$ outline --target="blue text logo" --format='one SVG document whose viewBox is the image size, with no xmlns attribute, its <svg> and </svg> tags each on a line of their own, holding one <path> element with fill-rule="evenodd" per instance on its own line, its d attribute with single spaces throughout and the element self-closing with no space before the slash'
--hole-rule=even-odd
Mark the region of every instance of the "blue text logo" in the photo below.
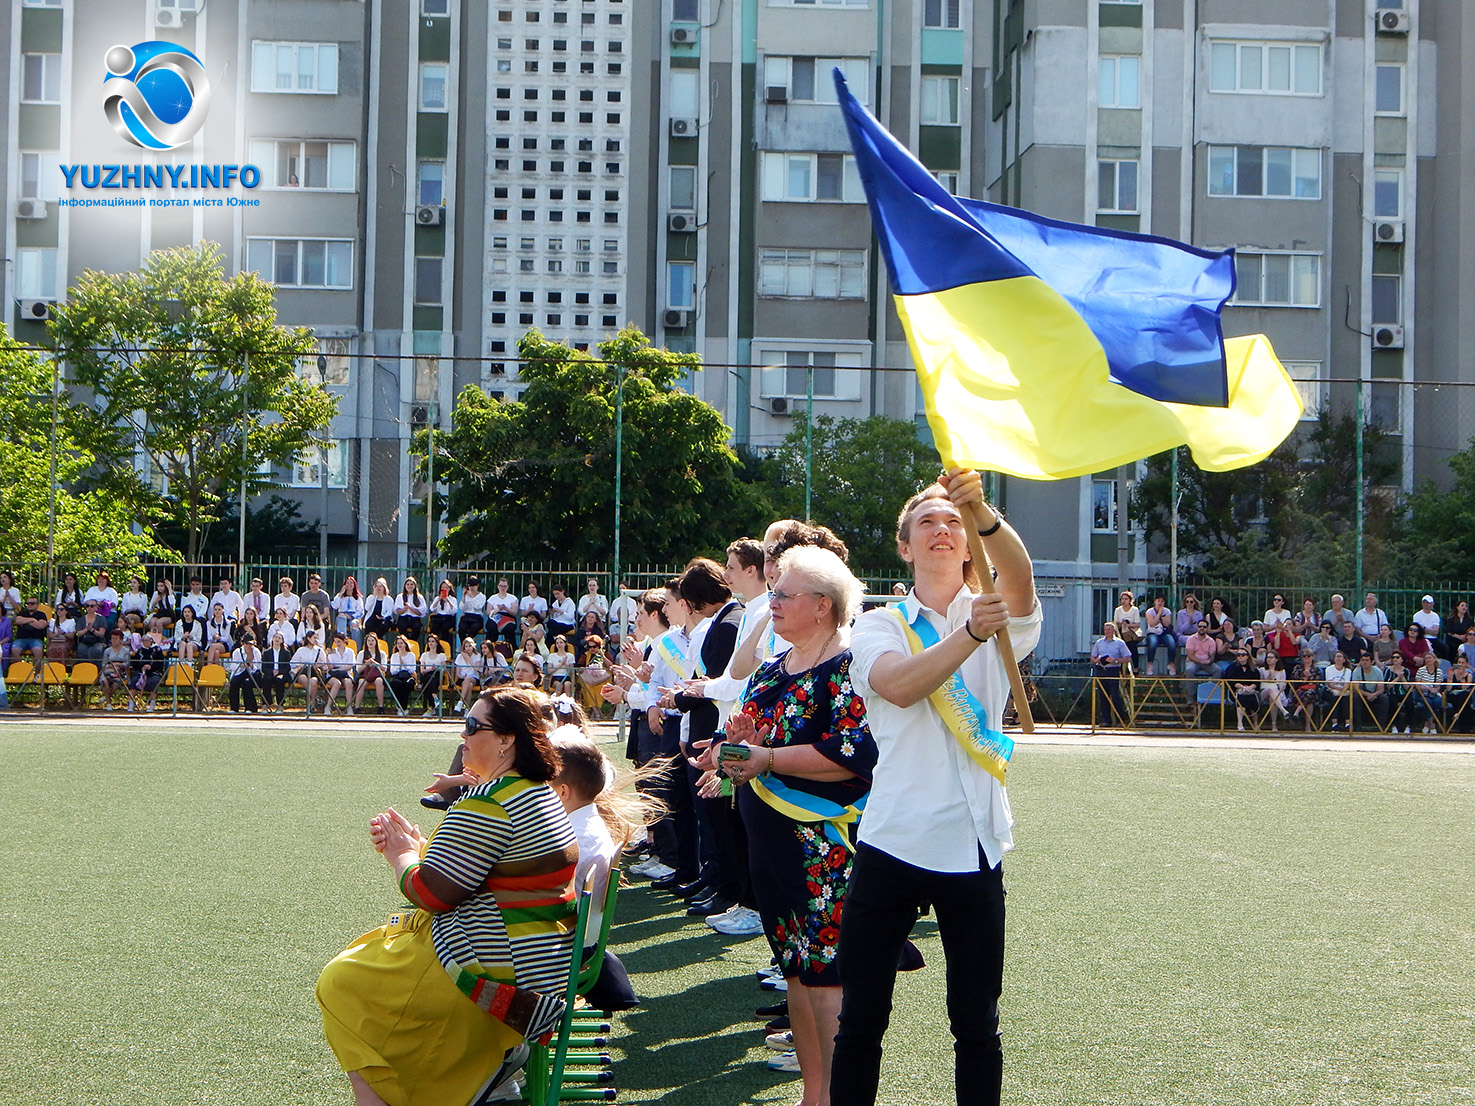
<svg viewBox="0 0 1475 1106">
<path fill-rule="evenodd" d="M 115 45 L 105 54 L 104 110 L 115 132 L 132 144 L 150 150 L 169 150 L 188 142 L 201 127 L 208 111 L 210 88 L 202 62 L 191 52 L 178 44 L 154 40 L 129 46 Z"/>
</svg>

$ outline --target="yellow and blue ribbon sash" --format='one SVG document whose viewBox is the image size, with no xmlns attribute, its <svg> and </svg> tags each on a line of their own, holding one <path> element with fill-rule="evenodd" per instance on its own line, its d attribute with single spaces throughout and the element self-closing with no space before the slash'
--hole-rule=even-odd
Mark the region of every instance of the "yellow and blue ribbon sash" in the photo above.
<svg viewBox="0 0 1475 1106">
<path fill-rule="evenodd" d="M 656 640 L 654 648 L 663 660 L 679 679 L 685 679 L 689 677 L 691 670 L 685 654 L 676 644 L 673 638 L 675 631 L 668 631 Z"/>
<path fill-rule="evenodd" d="M 928 698 L 949 730 L 971 758 L 1003 784 L 1014 747 L 1014 741 L 1005 734 L 988 726 L 986 709 L 965 685 L 959 672 L 955 672 Z M 916 655 L 939 642 L 940 636 L 918 609 L 916 620 L 910 624 L 899 606 L 888 608 L 903 627 L 912 654 Z"/>
<path fill-rule="evenodd" d="M 853 851 L 849 827 L 860 819 L 869 793 L 862 795 L 854 804 L 842 805 L 790 786 L 772 774 L 754 777 L 750 783 L 758 797 L 772 809 L 796 821 L 808 823 L 823 823 L 826 837 L 848 851 Z"/>
</svg>

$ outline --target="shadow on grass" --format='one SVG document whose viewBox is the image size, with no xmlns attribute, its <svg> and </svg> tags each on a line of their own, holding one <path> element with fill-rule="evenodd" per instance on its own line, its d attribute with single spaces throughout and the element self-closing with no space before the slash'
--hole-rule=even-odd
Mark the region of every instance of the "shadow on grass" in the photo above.
<svg viewBox="0 0 1475 1106">
<path fill-rule="evenodd" d="M 685 904 L 637 885 L 621 892 L 612 943 L 640 993 L 642 979 L 661 986 L 668 993 L 642 996 L 642 1007 L 621 1015 L 614 1042 L 625 1054 L 616 1067 L 617 1086 L 638 1098 L 694 1106 L 765 1101 L 778 1085 L 796 1077 L 775 1074 L 749 1055 L 761 1042 L 763 1020 L 754 1017 L 753 1010 L 783 997 L 758 988 L 751 969 L 767 961 L 768 948 L 763 941 L 719 935 L 684 914 Z M 742 947 L 752 944 L 751 965 L 743 961 Z"/>
</svg>

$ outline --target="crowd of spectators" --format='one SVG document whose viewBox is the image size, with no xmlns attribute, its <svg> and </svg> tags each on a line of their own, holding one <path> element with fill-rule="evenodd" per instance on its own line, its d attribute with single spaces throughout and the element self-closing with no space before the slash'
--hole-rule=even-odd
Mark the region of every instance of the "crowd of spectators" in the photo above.
<svg viewBox="0 0 1475 1106">
<path fill-rule="evenodd" d="M 1122 720 L 1130 717 L 1120 686 L 1124 673 L 1178 677 L 1180 659 L 1183 677 L 1222 683 L 1225 702 L 1234 704 L 1238 729 L 1250 724 L 1275 729 L 1294 720 L 1308 729 L 1325 722 L 1334 731 L 1354 729 L 1430 733 L 1453 728 L 1470 733 L 1475 712 L 1465 710 L 1475 687 L 1475 626 L 1467 601 L 1459 600 L 1449 614 L 1440 616 L 1432 595 L 1422 595 L 1418 610 L 1397 626 L 1370 591 L 1356 611 L 1346 608 L 1343 596 L 1333 593 L 1324 612 L 1314 598 L 1304 598 L 1297 610 L 1288 607 L 1283 593 L 1274 593 L 1268 610 L 1242 624 L 1228 601 L 1211 596 L 1206 609 L 1191 591 L 1174 613 L 1159 594 L 1144 611 L 1126 589 L 1091 650 L 1092 670 L 1105 704 Z"/>
<path fill-rule="evenodd" d="M 173 704 L 182 685 L 188 706 L 204 710 L 209 698 L 201 676 L 208 665 L 224 669 L 230 711 L 283 712 L 289 690 L 301 689 L 308 714 L 358 713 L 368 697 L 381 713 L 391 708 L 404 717 L 418 704 L 426 715 L 462 714 L 482 688 L 509 682 L 519 670 L 551 690 L 577 695 L 591 712 L 607 707 L 602 693 L 621 642 L 633 632 L 636 604 L 623 585 L 612 603 L 592 576 L 576 600 L 564 583 L 553 583 L 548 599 L 535 581 L 521 597 L 511 594 L 508 578 L 498 578 L 493 592 L 483 592 L 477 576 L 467 576 L 461 586 L 442 578 L 428 599 L 415 576 L 406 576 L 396 589 L 380 576 L 365 595 L 352 574 L 330 595 L 319 573 L 309 573 L 304 592 L 285 574 L 272 594 L 259 577 L 238 593 L 233 576 L 220 576 L 212 593 L 196 575 L 181 594 L 163 577 L 152 586 L 135 574 L 120 594 L 104 570 L 85 591 L 70 571 L 53 594 L 17 588 L 13 574 L 0 569 L 0 672 L 11 685 L 38 682 L 46 665 L 61 665 L 69 679 L 62 685 L 68 706 L 79 704 L 93 672 L 103 709 L 156 711 L 161 690 L 168 690 Z"/>
</svg>

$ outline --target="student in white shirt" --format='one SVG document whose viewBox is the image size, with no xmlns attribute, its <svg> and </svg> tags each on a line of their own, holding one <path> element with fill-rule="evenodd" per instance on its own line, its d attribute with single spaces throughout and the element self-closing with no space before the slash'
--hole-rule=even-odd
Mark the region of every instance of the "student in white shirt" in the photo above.
<svg viewBox="0 0 1475 1106">
<path fill-rule="evenodd" d="M 223 604 L 216 597 L 212 607 L 210 616 L 205 626 L 205 636 L 206 652 L 205 663 L 219 665 L 223 657 L 229 654 L 235 642 L 235 624 L 228 616 Z"/>
<path fill-rule="evenodd" d="M 485 603 L 486 633 L 488 637 L 504 641 L 514 646 L 518 643 L 520 625 L 518 616 L 519 604 L 518 599 L 509 593 L 509 581 L 504 577 L 497 581 L 496 592 L 488 596 Z"/>
<path fill-rule="evenodd" d="M 448 580 L 441 580 L 435 595 L 428 603 L 427 632 L 448 640 L 455 640 L 458 612 L 459 608 L 452 585 Z"/>
<path fill-rule="evenodd" d="M 363 629 L 364 601 L 355 577 L 349 574 L 330 605 L 334 620 L 334 631 L 344 636 L 356 644 L 361 640 Z"/>
<path fill-rule="evenodd" d="M 459 637 L 478 637 L 483 634 L 485 626 L 485 612 L 487 597 L 480 589 L 478 577 L 472 576 L 466 581 L 460 601 L 460 618 L 456 628 Z"/>
<path fill-rule="evenodd" d="M 239 713 L 243 695 L 247 713 L 254 714 L 258 712 L 256 692 L 261 686 L 262 653 L 253 639 L 248 637 L 230 654 L 228 692 L 231 713 Z"/>
<path fill-rule="evenodd" d="M 625 637 L 634 632 L 635 619 L 638 608 L 638 597 L 627 594 L 627 585 L 625 581 L 619 581 L 616 597 L 610 605 L 607 628 L 610 638 L 616 642 L 622 641 Z"/>
<path fill-rule="evenodd" d="M 284 610 L 288 619 L 295 621 L 301 604 L 301 599 L 294 591 L 294 583 L 290 577 L 284 576 L 279 579 L 279 592 L 273 599 L 272 604 L 273 616 L 277 610 Z"/>
<path fill-rule="evenodd" d="M 541 621 L 546 622 L 548 615 L 548 602 L 540 594 L 539 585 L 535 582 L 529 582 L 527 586 L 527 594 L 519 601 L 519 609 L 521 614 L 525 615 L 529 613 L 536 614 Z"/>
<path fill-rule="evenodd" d="M 547 633 L 550 638 L 562 633 L 572 641 L 578 618 L 575 602 L 566 596 L 566 590 L 563 584 L 553 584 L 552 589 L 552 597 L 550 601 L 547 623 Z"/>
<path fill-rule="evenodd" d="M 375 582 L 371 590 L 371 595 L 366 599 L 362 621 L 363 631 L 381 637 L 394 630 L 395 620 L 396 599 L 389 593 L 387 581 L 381 576 Z"/>
<path fill-rule="evenodd" d="M 202 623 L 208 618 L 210 607 L 210 598 L 203 590 L 203 582 L 197 575 L 190 579 L 188 592 L 179 598 L 179 609 L 189 608 L 193 610 L 196 620 Z"/>
<path fill-rule="evenodd" d="M 862 615 L 855 624 L 851 677 L 867 704 L 867 721 L 881 753 L 860 834 L 839 937 L 844 989 L 829 1089 L 834 1102 L 857 1106 L 875 1103 L 880 1073 L 881 1042 L 888 1026 L 898 956 L 922 901 L 930 901 L 948 953 L 947 977 L 960 1102 L 998 1103 L 1004 1058 L 997 1037 L 1004 954 L 1004 895 L 1001 857 L 1012 845 L 1012 817 L 1003 785 L 978 763 L 942 718 L 931 697 L 946 686 L 974 697 L 989 728 L 998 731 L 1009 692 L 1007 672 L 994 636 L 1008 627 L 1016 657 L 1023 659 L 1039 640 L 1040 616 L 1029 553 L 1017 534 L 983 499 L 979 475 L 966 469 L 923 491 L 904 506 L 898 525 L 898 553 L 912 566 L 916 586 L 895 612 L 881 608 Z M 997 573 L 997 592 L 973 592 L 966 519 L 980 517 L 980 537 Z M 903 618 L 924 647 L 915 655 Z M 978 503 L 978 516 L 964 516 L 959 507 Z"/>
<path fill-rule="evenodd" d="M 292 655 L 292 667 L 295 685 L 304 688 L 307 694 L 307 711 L 309 718 L 315 712 L 318 688 L 323 685 L 326 675 L 327 653 L 318 642 L 317 630 L 308 630 L 303 634 L 302 643 Z"/>
<path fill-rule="evenodd" d="M 331 715 L 335 698 L 341 689 L 346 715 L 354 715 L 354 692 L 356 677 L 357 657 L 351 645 L 351 640 L 346 633 L 335 632 L 333 636 L 333 647 L 327 658 L 327 695 L 323 710 L 324 716 Z"/>
<path fill-rule="evenodd" d="M 404 582 L 401 593 L 396 602 L 395 613 L 397 625 L 400 633 L 412 639 L 418 639 L 428 612 L 428 603 L 419 588 L 418 581 L 415 577 L 409 575 Z"/>
<path fill-rule="evenodd" d="M 13 616 L 21 609 L 22 603 L 21 595 L 15 584 L 13 575 L 7 570 L 0 570 L 0 614 Z"/>
<path fill-rule="evenodd" d="M 274 612 L 272 621 L 267 628 L 267 636 L 269 641 L 274 634 L 281 634 L 286 648 L 295 648 L 298 640 L 298 629 L 290 619 L 287 610 L 279 606 Z"/>
<path fill-rule="evenodd" d="M 577 606 L 577 615 L 581 620 L 591 609 L 598 613 L 601 622 L 606 622 L 609 610 L 609 600 L 598 591 L 599 584 L 597 578 L 591 576 L 586 579 L 586 594 L 581 597 Z"/>
<path fill-rule="evenodd" d="M 248 592 L 242 595 L 242 608 L 254 610 L 259 623 L 264 627 L 271 620 L 271 598 L 263 589 L 264 585 L 261 578 L 257 577 L 250 581 Z"/>
<path fill-rule="evenodd" d="M 483 658 L 477 650 L 475 638 L 468 636 L 462 639 L 461 650 L 457 655 L 454 665 L 454 679 L 459 687 L 460 695 L 453 712 L 462 715 L 480 691 L 484 669 Z"/>
<path fill-rule="evenodd" d="M 223 607 L 227 619 L 234 621 L 239 619 L 243 604 L 243 597 L 233 589 L 233 577 L 223 576 L 219 579 L 217 592 L 211 596 L 212 605 L 218 603 Z"/>
</svg>

